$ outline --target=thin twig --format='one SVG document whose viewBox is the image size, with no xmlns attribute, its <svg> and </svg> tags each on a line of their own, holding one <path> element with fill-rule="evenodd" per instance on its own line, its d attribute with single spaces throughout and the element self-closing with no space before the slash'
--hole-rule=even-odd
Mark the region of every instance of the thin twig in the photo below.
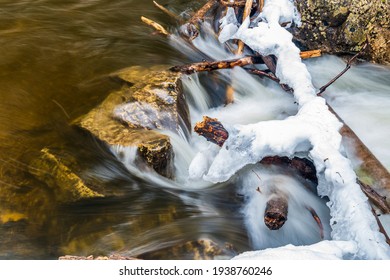
<svg viewBox="0 0 390 280">
<path fill-rule="evenodd" d="M 153 1 L 154 5 L 166 14 L 171 17 L 177 21 L 181 23 L 183 22 L 183 18 L 182 18 L 169 10 L 155 1 Z"/>
<path fill-rule="evenodd" d="M 261 183 L 262 181 L 259 175 L 253 170 L 251 170 L 257 177 L 258 178 Z M 260 186 L 256 189 L 259 193 L 262 193 Z"/>
<path fill-rule="evenodd" d="M 282 88 L 284 90 L 288 92 L 292 92 L 293 90 L 292 88 L 285 84 L 281 84 L 279 78 L 278 78 L 274 75 L 261 70 L 255 69 L 247 69 L 247 70 L 249 73 L 257 75 L 261 77 L 265 77 L 270 79 L 278 83 Z"/>
<path fill-rule="evenodd" d="M 52 99 L 52 102 L 56 104 L 62 111 L 69 120 L 70 118 L 70 116 L 69 115 L 61 104 L 54 99 Z"/>
<path fill-rule="evenodd" d="M 367 41 L 360 51 L 351 58 L 347 63 L 346 67 L 342 71 L 326 84 L 327 85 L 322 86 L 317 94 L 317 96 L 319 96 L 331 85 L 338 79 L 346 72 L 350 69 L 354 60 L 364 52 L 368 45 L 368 43 Z"/>
</svg>

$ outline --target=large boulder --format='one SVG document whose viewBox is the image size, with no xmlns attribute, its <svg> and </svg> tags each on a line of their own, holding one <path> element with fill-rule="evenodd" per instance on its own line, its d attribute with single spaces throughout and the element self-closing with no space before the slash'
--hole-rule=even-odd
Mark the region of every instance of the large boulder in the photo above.
<svg viewBox="0 0 390 280">
<path fill-rule="evenodd" d="M 365 53 L 365 58 L 373 62 L 385 64 L 390 64 L 390 48 L 389 44 L 390 38 L 390 2 L 386 0 L 378 0 L 374 1 L 362 0 L 295 0 L 297 7 L 302 19 L 302 26 L 298 28 L 293 28 L 293 33 L 298 42 L 303 48 L 312 49 L 321 49 L 326 52 L 331 53 L 340 54 L 359 51 L 367 39 L 369 44 L 368 50 Z"/>
<path fill-rule="evenodd" d="M 168 136 L 157 131 L 160 130 L 170 130 L 178 133 L 190 129 L 189 110 L 182 89 L 179 73 L 173 73 L 160 66 L 147 69 L 140 67 L 131 67 L 114 74 L 114 77 L 124 82 L 124 86 L 119 90 L 111 93 L 101 104 L 84 116 L 78 119 L 74 123 L 108 145 L 116 156 L 122 161 L 126 160 L 125 151 L 136 149 L 136 163 L 140 159 L 159 174 L 169 178 L 173 178 L 173 149 Z"/>
</svg>

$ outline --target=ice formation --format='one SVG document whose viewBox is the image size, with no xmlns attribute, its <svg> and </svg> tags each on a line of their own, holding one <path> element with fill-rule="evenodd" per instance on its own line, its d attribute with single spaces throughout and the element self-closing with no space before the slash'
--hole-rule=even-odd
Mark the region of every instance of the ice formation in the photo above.
<svg viewBox="0 0 390 280">
<path fill-rule="evenodd" d="M 285 22 L 294 22 L 299 24 L 299 17 L 291 0 L 267 0 L 265 4 L 263 11 L 260 15 L 263 21 L 259 22 L 256 27 L 250 28 L 249 16 L 229 39 L 240 39 L 253 50 L 265 55 L 275 55 L 278 59 L 276 74 L 282 83 L 287 84 L 294 89 L 294 97 L 299 106 L 299 110 L 297 114 L 284 120 L 263 121 L 255 124 L 239 125 L 229 128 L 229 138 L 216 156 L 209 164 L 209 168 L 203 178 L 214 183 L 225 181 L 246 165 L 256 163 L 266 156 L 278 155 L 291 157 L 298 153 L 306 153 L 315 165 L 319 179 L 318 190 L 319 195 L 329 197 L 329 206 L 331 215 L 332 239 L 327 247 L 337 248 L 341 241 L 349 241 L 345 253 L 352 254 L 352 258 L 365 259 L 390 259 L 390 250 L 383 236 L 379 231 L 378 226 L 365 196 L 356 182 L 356 175 L 349 160 L 341 152 L 341 136 L 338 132 L 342 125 L 336 117 L 330 112 L 324 99 L 315 95 L 316 91 L 311 81 L 311 77 L 306 67 L 301 61 L 298 48 L 292 43 L 292 35 L 279 24 Z M 227 39 L 226 34 L 231 34 L 235 23 L 231 17 L 223 22 L 228 30 L 221 32 L 223 41 Z M 341 258 L 344 253 L 335 254 Z M 190 170 L 190 175 L 198 172 Z"/>
</svg>

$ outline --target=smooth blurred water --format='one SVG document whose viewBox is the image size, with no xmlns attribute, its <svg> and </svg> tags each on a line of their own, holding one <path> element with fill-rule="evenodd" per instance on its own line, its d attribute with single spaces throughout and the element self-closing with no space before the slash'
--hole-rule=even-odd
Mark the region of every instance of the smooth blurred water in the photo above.
<svg viewBox="0 0 390 280">
<path fill-rule="evenodd" d="M 311 243 L 319 240 L 318 229 L 307 213 L 304 228 L 309 230 L 299 238 L 296 234 L 288 235 L 303 222 L 297 214 L 305 205 L 298 202 L 291 210 L 292 227 L 287 227 L 278 235 L 263 234 L 261 209 L 264 205 L 255 191 L 259 179 L 250 171 L 259 167 L 248 167 L 226 184 L 217 185 L 191 180 L 188 173 L 188 167 L 198 151 L 214 149 L 200 137 L 194 136 L 188 141 L 176 135 L 171 135 L 176 155 L 177 178 L 174 182 L 124 166 L 96 141 L 74 129 L 69 123 L 98 105 L 110 92 L 120 86 L 108 78 L 109 74 L 129 66 L 175 65 L 202 59 L 201 55 L 192 53 L 177 40 L 160 37 L 140 21 L 140 15 L 155 19 L 173 31 L 178 25 L 154 7 L 152 1 L 120 0 L 56 1 L 52 0 L 16 1 L 0 0 L 0 215 L 10 211 L 27 214 L 27 218 L 14 222 L 0 223 L 0 259 L 48 259 L 67 254 L 80 255 L 122 253 L 126 255 L 137 255 L 199 239 L 210 239 L 222 246 L 226 243 L 232 244 L 237 252 L 286 244 L 290 242 L 297 244 Z M 201 120 L 202 115 L 217 117 L 227 125 L 249 123 L 276 118 L 282 119 L 297 112 L 294 100 L 271 82 L 252 77 L 239 68 L 209 75 L 193 75 L 182 79 L 190 103 L 192 124 Z M 382 161 L 386 166 L 390 166 L 388 145 L 390 117 L 388 107 L 390 100 L 390 69 L 378 66 L 362 65 L 351 70 L 329 89 L 326 98 Z M 34 180 L 28 172 L 28 163 L 45 147 L 72 155 L 81 165 L 83 175 L 121 194 L 115 197 L 64 205 L 56 203 L 44 183 Z M 339 58 L 324 57 L 307 62 L 316 87 L 325 83 L 345 65 Z M 196 40 L 195 45 L 215 58 L 228 58 L 228 53 L 216 45 L 215 37 L 210 35 Z M 307 183 L 288 177 L 287 182 L 300 190 L 315 205 L 325 223 L 329 217 L 323 201 L 305 191 Z M 203 3 L 183 0 L 159 1 L 178 14 L 185 15 Z M 223 94 L 227 84 L 232 84 L 235 91 L 235 103 L 223 107 Z M 265 181 L 280 171 L 266 169 L 257 171 Z M 167 251 L 163 258 L 186 258 Z"/>
</svg>

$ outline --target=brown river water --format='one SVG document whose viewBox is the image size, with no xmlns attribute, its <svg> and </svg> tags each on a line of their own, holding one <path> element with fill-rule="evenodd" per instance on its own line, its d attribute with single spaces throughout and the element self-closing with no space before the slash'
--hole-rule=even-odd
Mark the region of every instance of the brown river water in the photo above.
<svg viewBox="0 0 390 280">
<path fill-rule="evenodd" d="M 200 189 L 182 189 L 161 187 L 154 181 L 133 173 L 116 160 L 112 154 L 94 139 L 70 125 L 71 121 L 85 114 L 105 99 L 109 92 L 122 86 L 108 77 L 112 73 L 129 66 L 178 65 L 191 60 L 176 49 L 164 38 L 157 35 L 140 21 L 141 14 L 172 28 L 178 27 L 175 22 L 155 8 L 151 0 L 68 0 L 64 1 L 46 0 L 0 0 L 0 259 L 55 259 L 63 255 L 109 255 L 114 253 L 156 259 L 193 259 L 192 249 L 169 249 L 175 246 L 199 247 L 198 240 L 211 240 L 220 247 L 228 250 L 232 255 L 249 250 L 286 244 L 295 240 L 256 241 L 249 232 L 243 212 L 243 198 L 233 181 Z M 328 99 L 340 113 L 385 163 L 386 167 L 390 165 L 388 144 L 390 117 L 388 112 L 390 81 L 389 69 L 373 66 L 365 66 L 348 75 L 338 87 L 357 94 L 339 96 L 340 101 Z M 29 164 L 45 147 L 76 160 L 82 174 L 107 189 L 114 188 L 118 195 L 104 198 L 65 204 L 56 202 L 53 190 L 30 174 Z M 316 86 L 323 84 L 338 72 L 337 67 L 343 67 L 343 61 L 323 59 L 311 64 L 308 68 L 317 73 L 313 76 Z M 172 0 L 159 1 L 175 13 L 185 15 L 200 6 L 206 1 Z M 378 110 L 363 107 L 365 95 L 376 96 L 369 101 Z M 359 109 L 363 116 L 364 126 L 359 129 L 361 123 L 350 112 Z M 279 109 L 286 114 L 294 114 L 293 101 L 289 107 Z M 245 118 L 248 111 L 244 106 L 236 116 Z M 361 90 L 372 80 L 372 92 Z M 376 80 L 359 78 L 370 76 L 373 70 L 376 74 Z M 351 104 L 350 111 L 342 109 L 345 103 Z M 258 81 L 248 81 L 256 89 Z M 324 75 L 320 64 L 328 67 Z M 320 240 L 316 237 L 307 242 L 312 243 Z M 187 81 L 187 86 L 195 81 Z M 370 133 L 374 129 L 379 133 Z"/>
</svg>

